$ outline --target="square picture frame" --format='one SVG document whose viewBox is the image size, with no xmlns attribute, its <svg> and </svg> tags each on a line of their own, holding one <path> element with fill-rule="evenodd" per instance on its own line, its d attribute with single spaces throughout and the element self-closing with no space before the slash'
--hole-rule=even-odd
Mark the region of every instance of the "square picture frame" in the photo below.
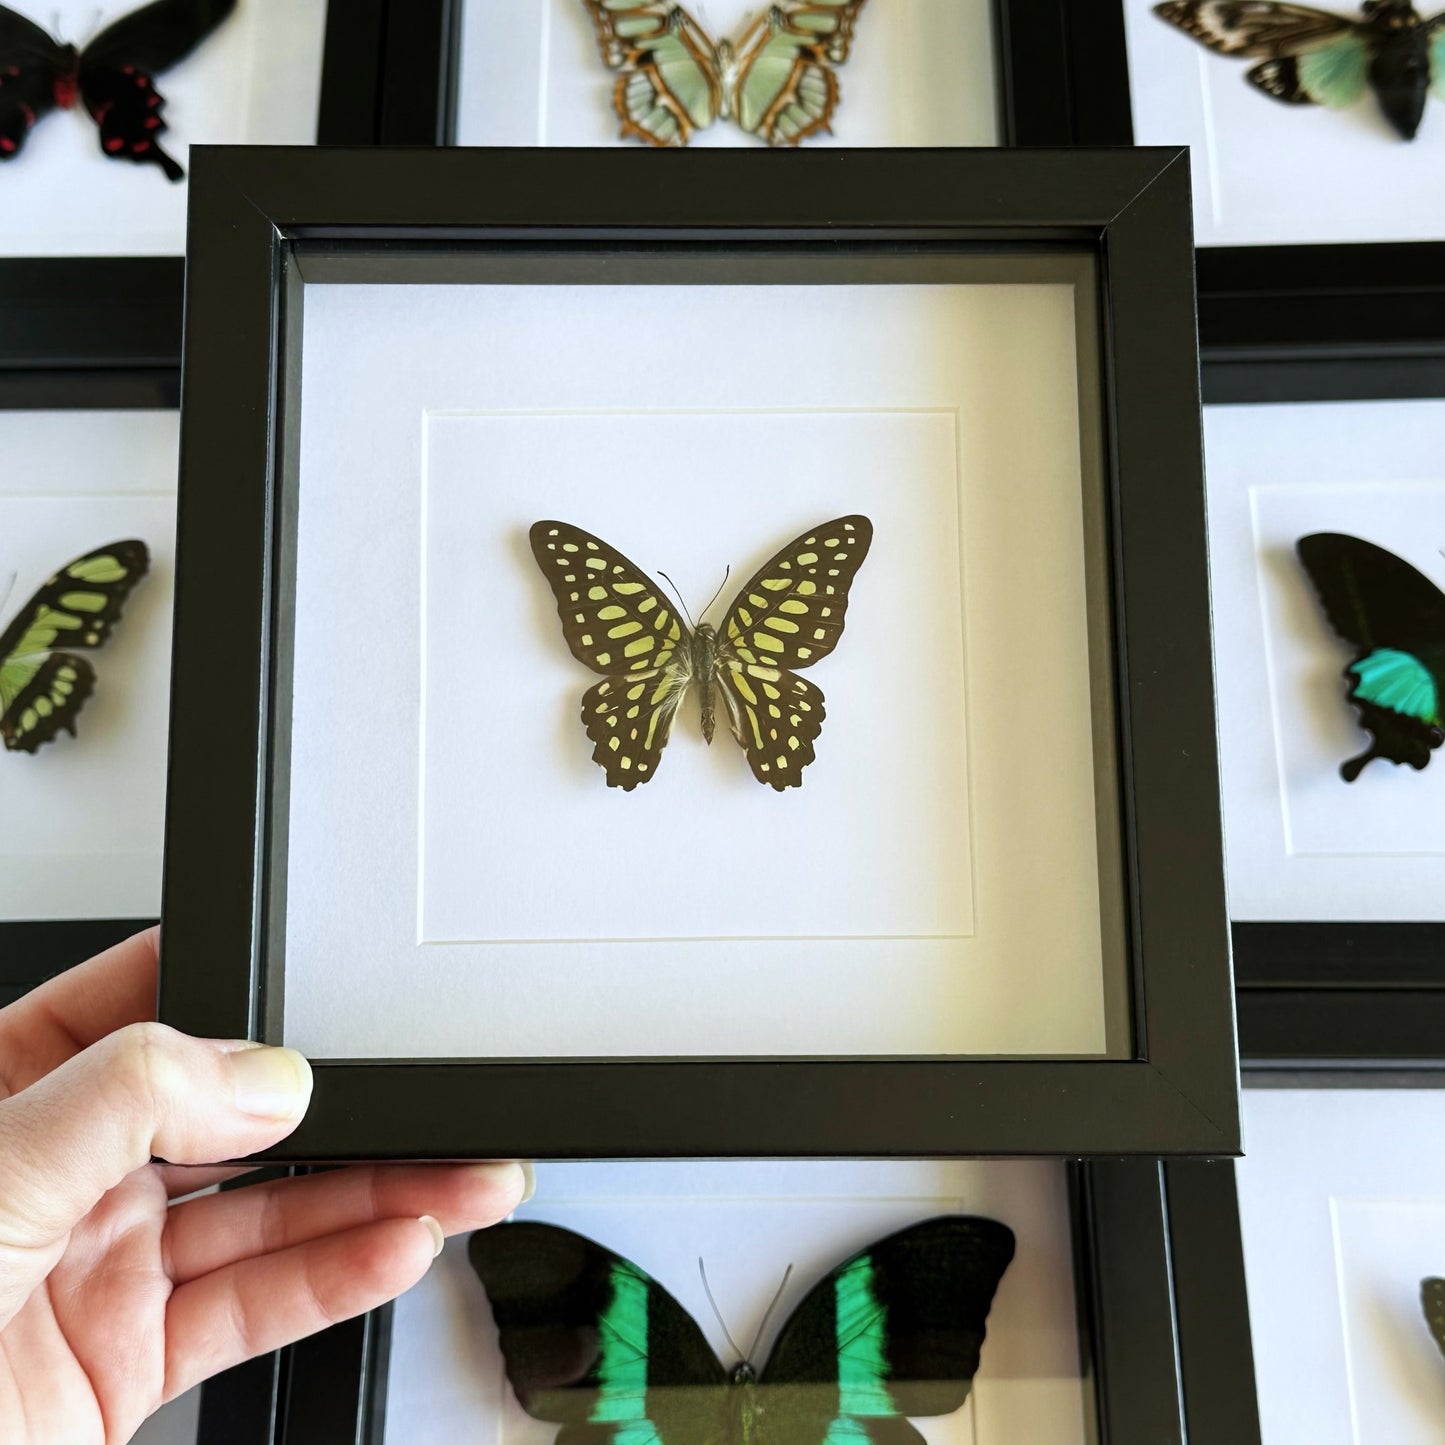
<svg viewBox="0 0 1445 1445">
<path fill-rule="evenodd" d="M 1228 1440 L 1239 1445 L 1260 1445 L 1250 1334 L 1233 1166 L 1226 1162 L 1135 1160 L 1067 1164 L 1084 1409 L 1080 1432 L 1093 1445 L 1185 1445 L 1188 1440 Z M 307 1440 L 315 1445 L 385 1445 L 391 1336 L 394 1305 L 281 1351 L 276 1369 L 287 1381 L 289 1420 L 305 1419 Z M 205 1387 L 202 1419 L 221 1420 L 238 1383 L 224 1378 Z"/>
<path fill-rule="evenodd" d="M 988 260 L 987 277 L 1040 275 L 1014 268 L 1032 245 L 1050 269 L 1066 247 L 1078 308 L 1068 350 L 1080 360 L 1087 435 L 1108 436 L 1104 508 L 1096 504 L 1101 583 L 1085 610 L 1096 620 L 1092 755 L 1103 796 L 1122 800 L 1091 809 L 1108 847 L 1098 854 L 1127 935 L 1109 943 L 1103 977 L 1121 981 L 1124 1025 L 1108 1056 L 993 1059 L 854 1047 L 850 1056 L 740 1049 L 596 1055 L 595 1049 L 420 1058 L 397 1047 L 395 1000 L 379 1045 L 348 1051 L 346 1025 L 316 1049 L 316 1094 L 306 1122 L 268 1157 L 317 1163 L 361 1157 L 889 1156 L 1080 1153 L 1232 1153 L 1238 1146 L 1232 998 L 1224 915 L 1203 541 L 1186 189 L 1180 153 L 849 152 L 814 158 L 691 157 L 665 190 L 639 184 L 657 159 L 630 152 L 416 151 L 404 155 L 231 148 L 200 153 L 194 183 L 182 462 L 180 559 L 160 1018 L 188 1032 L 279 1041 L 307 953 L 287 965 L 286 839 L 298 771 L 293 620 L 326 615 L 295 590 L 304 318 L 326 318 L 320 298 L 368 307 L 387 284 L 422 281 L 462 288 L 503 277 L 508 288 L 585 275 L 600 305 L 615 281 L 688 286 L 709 276 L 756 280 L 755 256 L 811 257 L 816 239 L 875 279 L 910 275 L 921 252 Z M 397 316 L 405 346 L 421 294 L 407 292 Z M 220 685 L 239 703 L 219 715 L 208 700 Z M 386 987 L 394 967 L 379 956 L 373 987 Z M 1085 376 L 1097 356 L 1102 385 L 1093 392 Z M 420 1030 L 447 1026 L 423 1009 Z"/>
<path fill-rule="evenodd" d="M 177 254 L 109 255 L 20 255 L 0 257 L 0 371 L 83 370 L 174 370 L 180 365 L 184 256 Z M 386 20 L 386 0 L 326 0 L 315 139 L 317 145 L 362 145 L 376 142 Z"/>
</svg>

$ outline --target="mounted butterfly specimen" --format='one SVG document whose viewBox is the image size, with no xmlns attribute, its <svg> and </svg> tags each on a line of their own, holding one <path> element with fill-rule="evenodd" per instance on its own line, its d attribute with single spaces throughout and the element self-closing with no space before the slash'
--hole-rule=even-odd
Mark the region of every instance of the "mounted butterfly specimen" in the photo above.
<svg viewBox="0 0 1445 1445">
<path fill-rule="evenodd" d="M 923 1437 L 906 1418 L 950 1414 L 964 1404 L 978 1367 L 989 1307 L 1015 1249 L 1013 1232 L 996 1220 L 947 1215 L 905 1228 L 844 1261 L 810 1291 L 783 1327 L 763 1369 L 743 1358 L 729 1368 L 720 1364 L 694 1320 L 672 1296 L 633 1263 L 568 1230 L 537 1223 L 503 1225 L 473 1234 L 468 1253 L 491 1302 L 509 1380 L 523 1409 L 536 1419 L 563 1423 L 557 1445 L 692 1445 L 922 1445 Z"/>
<path fill-rule="evenodd" d="M 39 589 L 0 636 L 0 738 L 8 750 L 32 753 L 63 729 L 75 736 L 75 718 L 95 687 L 92 664 L 71 649 L 94 649 L 104 644 L 120 617 L 124 601 L 149 568 L 149 553 L 142 541 L 130 540 L 110 543 L 70 562 Z"/>
<path fill-rule="evenodd" d="M 1350 106 L 1372 90 L 1384 115 L 1404 140 L 1415 138 L 1431 87 L 1439 96 L 1445 86 L 1445 12 L 1423 19 L 1409 0 L 1365 0 L 1358 18 L 1275 0 L 1168 0 L 1153 12 L 1219 54 L 1259 61 L 1244 78 L 1262 92 L 1290 105 L 1321 104 L 1335 109 Z"/>
<path fill-rule="evenodd" d="M 1349 696 L 1373 742 L 1368 751 L 1341 764 L 1341 777 L 1351 783 L 1375 757 L 1423 769 L 1445 736 L 1445 593 L 1413 567 L 1382 547 L 1346 534 L 1319 533 L 1299 539 L 1296 550 L 1336 634 L 1356 648 L 1356 655 L 1344 670 Z"/>
<path fill-rule="evenodd" d="M 1445 1279 L 1430 1277 L 1421 1281 L 1421 1304 L 1428 1328 L 1440 1352 L 1445 1356 Z"/>
<path fill-rule="evenodd" d="M 870 548 L 873 527 L 866 517 L 854 515 L 831 520 L 797 537 L 768 561 L 740 591 L 717 629 L 704 622 L 693 631 L 679 619 L 664 592 L 622 554 L 582 529 L 554 520 L 538 521 L 530 530 L 530 547 L 555 596 L 565 639 L 574 657 L 605 679 L 589 688 L 582 698 L 582 720 L 608 784 L 629 791 L 654 776 L 677 709 L 694 683 L 700 694 L 702 735 L 711 744 L 718 697 L 732 730 L 757 780 L 780 791 L 800 784 L 825 716 L 822 690 L 792 670 L 810 666 L 832 652 L 843 632 L 851 585 Z"/>
<path fill-rule="evenodd" d="M 167 128 L 162 113 L 164 101 L 155 86 L 155 77 L 186 56 L 233 12 L 237 0 L 157 0 L 115 20 L 82 48 L 56 41 L 40 27 L 8 7 L 0 5 L 0 160 L 13 159 L 21 150 L 32 127 L 53 109 L 73 109 L 78 98 L 98 127 L 101 150 L 108 158 L 158 166 L 172 182 L 183 178 L 183 168 L 159 146 L 159 136 Z"/>
<path fill-rule="evenodd" d="M 736 41 L 713 40 L 687 11 L 671 0 L 583 0 L 594 19 L 604 62 L 619 73 L 614 89 L 614 107 L 622 123 L 622 133 L 658 147 L 685 147 L 693 134 L 723 117 L 773 146 L 795 146 L 809 135 L 828 130 L 840 96 L 835 67 L 847 61 L 861 0 L 780 0 L 767 6 Z"/>
</svg>

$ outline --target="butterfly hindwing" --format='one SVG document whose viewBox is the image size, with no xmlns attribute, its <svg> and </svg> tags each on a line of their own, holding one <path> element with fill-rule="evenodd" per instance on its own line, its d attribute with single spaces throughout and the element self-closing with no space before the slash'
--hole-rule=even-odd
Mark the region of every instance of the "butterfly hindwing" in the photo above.
<svg viewBox="0 0 1445 1445">
<path fill-rule="evenodd" d="M 1344 674 L 1362 725 L 1374 738 L 1370 749 L 1340 767 L 1345 781 L 1353 781 L 1375 756 L 1421 769 L 1428 763 L 1431 751 L 1445 741 L 1445 594 L 1411 565 L 1377 545 L 1345 534 L 1321 533 L 1300 538 L 1296 550 L 1335 632 L 1357 650 Z"/>
<path fill-rule="evenodd" d="M 1014 1254 L 1014 1233 L 998 1221 L 972 1216 L 944 1216 L 910 1226 L 876 1243 L 844 1262 L 808 1294 L 783 1328 L 761 1375 L 769 1425 L 762 1438 L 769 1445 L 809 1441 L 918 1440 L 917 1433 L 889 1433 L 882 1422 L 953 1413 L 966 1401 L 979 1363 L 987 1316 L 998 1285 Z M 834 1417 L 825 1436 L 807 1435 L 787 1400 L 793 1386 L 825 1386 L 835 1389 Z"/>
<path fill-rule="evenodd" d="M 614 107 L 622 123 L 622 133 L 658 147 L 685 147 L 694 131 L 709 126 L 721 110 L 722 92 L 715 46 L 694 19 L 671 0 L 584 0 L 595 24 L 604 61 L 619 73 L 614 89 Z"/>
<path fill-rule="evenodd" d="M 498 1226 L 472 1235 L 468 1254 L 491 1303 L 507 1374 L 521 1406 L 535 1418 L 565 1424 L 557 1439 L 567 1445 L 599 1445 L 606 1440 L 633 1445 L 725 1445 L 727 1375 L 692 1318 L 671 1295 L 634 1264 L 572 1231 L 541 1223 L 525 1222 Z"/>
<path fill-rule="evenodd" d="M 124 601 L 149 568 L 149 554 L 143 542 L 131 540 L 108 544 L 71 561 L 37 591 L 0 636 L 0 737 L 7 749 L 33 752 L 63 729 L 75 733 L 74 718 L 93 689 L 94 675 L 89 663 L 72 650 L 102 646 L 120 617 Z"/>
</svg>

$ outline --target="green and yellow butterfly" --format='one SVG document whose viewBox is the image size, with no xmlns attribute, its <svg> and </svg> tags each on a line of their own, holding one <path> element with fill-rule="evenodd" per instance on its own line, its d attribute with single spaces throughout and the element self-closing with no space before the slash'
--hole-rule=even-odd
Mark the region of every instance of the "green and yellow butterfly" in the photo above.
<svg viewBox="0 0 1445 1445">
<path fill-rule="evenodd" d="M 768 6 L 737 41 L 713 41 L 687 11 L 671 0 L 584 0 L 596 26 L 604 62 L 620 73 L 614 88 L 614 106 L 622 122 L 622 133 L 658 147 L 687 146 L 691 136 L 720 117 L 733 119 L 741 129 L 774 146 L 794 146 L 815 132 L 828 130 L 840 94 L 834 67 L 847 60 L 857 16 L 865 0 L 780 0 Z"/>
<path fill-rule="evenodd" d="M 33 753 L 63 729 L 75 735 L 75 717 L 94 689 L 95 677 L 91 663 L 70 649 L 100 647 L 120 618 L 123 601 L 148 570 L 149 554 L 144 542 L 128 540 L 110 543 L 75 559 L 49 579 L 35 594 L 0 636 L 0 737 L 6 749 Z"/>
<path fill-rule="evenodd" d="M 851 514 L 819 525 L 789 542 L 741 589 L 718 628 L 703 622 L 693 631 L 677 617 L 671 602 L 640 568 L 595 536 L 562 521 L 540 520 L 529 529 L 532 551 L 554 594 L 566 641 L 574 657 L 604 678 L 582 696 L 582 720 L 608 784 L 629 791 L 653 777 L 679 705 L 693 683 L 700 689 L 702 734 L 710 744 L 715 728 L 715 692 L 720 695 L 731 728 L 757 780 L 780 791 L 800 784 L 825 716 L 822 690 L 796 673 L 831 653 L 843 632 L 851 583 L 869 551 L 873 529 L 867 517 Z"/>
</svg>

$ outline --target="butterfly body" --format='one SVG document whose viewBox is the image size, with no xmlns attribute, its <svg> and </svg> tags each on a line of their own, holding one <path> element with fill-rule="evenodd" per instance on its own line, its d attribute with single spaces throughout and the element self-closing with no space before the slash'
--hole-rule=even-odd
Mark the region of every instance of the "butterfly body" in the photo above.
<svg viewBox="0 0 1445 1445">
<path fill-rule="evenodd" d="M 1319 104 L 1336 108 L 1351 105 L 1371 90 L 1384 115 L 1404 140 L 1416 137 L 1429 93 L 1445 88 L 1445 11 L 1426 20 L 1409 0 L 1365 0 L 1358 18 L 1278 0 L 1167 0 L 1155 7 L 1155 14 L 1217 53 L 1259 61 L 1244 76 L 1250 84 L 1277 100 L 1293 105 Z"/>
<path fill-rule="evenodd" d="M 604 62 L 619 73 L 612 100 L 624 135 L 658 147 L 680 147 L 717 119 L 730 119 L 743 130 L 774 146 L 794 146 L 809 136 L 828 129 L 838 101 L 838 83 L 833 67 L 846 61 L 861 0 L 780 0 L 768 6 L 736 40 L 713 40 L 687 10 L 670 0 L 584 0 L 595 25 Z"/>
<path fill-rule="evenodd" d="M 149 568 L 149 554 L 144 544 L 133 540 L 113 543 L 75 559 L 46 582 L 0 635 L 0 739 L 8 750 L 32 753 L 63 730 L 75 734 L 75 717 L 95 688 L 92 665 L 72 649 L 101 647 L 119 620 L 124 599 Z"/>
<path fill-rule="evenodd" d="M 563 1423 L 557 1445 L 919 1445 L 923 1438 L 906 1417 L 950 1414 L 965 1402 L 978 1366 L 989 1306 L 1014 1250 L 1013 1233 L 995 1220 L 946 1215 L 904 1228 L 844 1261 L 810 1290 L 783 1325 L 765 1364 L 722 1365 L 687 1310 L 634 1263 L 571 1231 L 539 1223 L 508 1224 L 473 1235 L 468 1253 L 491 1304 L 509 1379 L 524 1411 L 538 1419 Z"/>
<path fill-rule="evenodd" d="M 182 179 L 183 168 L 160 147 L 159 138 L 167 127 L 163 115 L 164 101 L 153 78 L 185 56 L 233 11 L 237 0 L 156 0 L 114 21 L 83 47 L 62 43 L 10 8 L 0 5 L 0 160 L 13 159 L 22 149 L 31 129 L 52 110 L 73 110 L 79 100 L 98 128 L 101 150 L 108 158 L 158 166 L 171 181 Z"/>
<path fill-rule="evenodd" d="M 1344 672 L 1348 699 L 1356 708 L 1362 726 L 1373 736 L 1370 749 L 1340 765 L 1343 779 L 1352 783 L 1376 757 L 1422 770 L 1445 739 L 1445 594 L 1417 570 L 1384 548 L 1347 534 L 1318 533 L 1299 539 L 1296 549 L 1335 632 L 1356 649 Z"/>
<path fill-rule="evenodd" d="M 565 638 L 574 657 L 604 678 L 582 696 L 582 722 L 609 784 L 630 791 L 654 775 L 678 708 L 694 684 L 698 687 L 703 738 L 712 742 L 719 702 L 756 778 L 778 790 L 800 785 L 826 714 L 821 689 L 797 674 L 831 652 L 843 630 L 851 584 L 871 545 L 872 528 L 867 518 L 855 515 L 835 519 L 794 538 L 740 590 L 718 629 L 705 622 L 692 629 L 679 619 L 669 598 L 634 563 L 590 533 L 562 521 L 538 521 L 528 533 L 533 553 L 554 594 Z"/>
</svg>

